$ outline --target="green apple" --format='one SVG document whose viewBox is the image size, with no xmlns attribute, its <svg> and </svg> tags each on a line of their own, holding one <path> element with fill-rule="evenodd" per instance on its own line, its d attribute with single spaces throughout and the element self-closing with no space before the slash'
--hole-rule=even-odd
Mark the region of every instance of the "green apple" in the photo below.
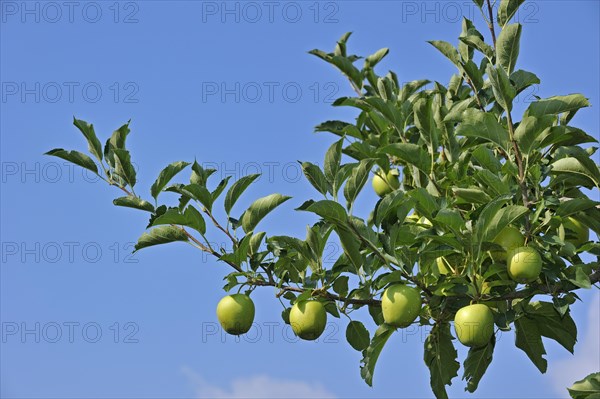
<svg viewBox="0 0 600 399">
<path fill-rule="evenodd" d="M 399 188 L 400 185 L 398 176 L 395 170 L 391 169 L 386 175 L 382 170 L 378 170 L 372 180 L 372 185 L 375 191 L 378 196 L 382 197 L 391 192 Z"/>
<path fill-rule="evenodd" d="M 321 302 L 314 300 L 307 300 L 295 303 L 290 312 L 289 319 L 292 329 L 297 336 L 305 340 L 315 340 L 322 334 L 326 326 L 327 318 L 325 308 Z"/>
<path fill-rule="evenodd" d="M 507 270 L 510 277 L 515 281 L 521 283 L 528 283 L 537 279 L 542 269 L 542 261 L 541 257 L 536 249 L 529 247 L 520 247 L 508 252 Z"/>
<path fill-rule="evenodd" d="M 387 288 L 384 292 L 381 300 L 383 317 L 386 323 L 393 326 L 403 328 L 408 326 L 415 321 L 420 312 L 422 302 L 421 301 L 420 291 L 418 289 L 401 284 L 397 284 Z"/>
<path fill-rule="evenodd" d="M 454 321 L 454 326 L 457 337 L 462 344 L 466 346 L 475 348 L 484 346 L 488 344 L 494 332 L 494 323 L 493 314 L 487 305 L 479 304 L 473 304 L 462 308 L 457 311 Z"/>
<path fill-rule="evenodd" d="M 511 226 L 507 226 L 499 232 L 497 236 L 492 241 L 504 248 L 504 251 L 492 251 L 492 256 L 494 260 L 503 261 L 507 260 L 507 252 L 516 248 L 524 246 L 525 239 L 518 228 Z"/>
<path fill-rule="evenodd" d="M 589 229 L 579 221 L 572 217 L 568 217 L 563 224 L 563 225 L 566 230 L 566 237 L 567 241 L 573 244 L 577 249 L 589 240 Z"/>
<path fill-rule="evenodd" d="M 221 325 L 226 332 L 233 335 L 238 335 L 246 333 L 251 327 L 254 320 L 255 312 L 255 307 L 253 302 L 248 295 L 241 294 L 234 294 L 223 297 L 219 302 L 216 309 L 217 317 Z"/>
</svg>

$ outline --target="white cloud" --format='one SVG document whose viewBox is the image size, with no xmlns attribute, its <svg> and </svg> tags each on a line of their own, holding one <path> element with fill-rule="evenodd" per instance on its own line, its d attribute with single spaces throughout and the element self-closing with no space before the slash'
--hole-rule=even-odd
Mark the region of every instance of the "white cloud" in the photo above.
<svg viewBox="0 0 600 399">
<path fill-rule="evenodd" d="M 588 314 L 585 331 L 579 331 L 578 336 L 579 340 L 575 346 L 575 354 L 571 356 L 552 362 L 549 366 L 549 373 L 557 392 L 564 396 L 568 396 L 566 388 L 572 385 L 576 381 L 581 379 L 589 374 L 600 370 L 600 295 L 596 293 L 589 303 L 590 308 Z M 578 327 L 585 324 L 578 323 Z"/>
<path fill-rule="evenodd" d="M 198 373 L 187 367 L 183 367 L 182 371 L 193 386 L 197 397 L 202 398 L 228 399 L 241 398 L 305 398 L 324 399 L 335 398 L 335 396 L 320 385 L 299 381 L 279 379 L 275 379 L 265 375 L 260 375 L 235 379 L 231 381 L 228 387 L 222 387 L 209 383 Z"/>
</svg>

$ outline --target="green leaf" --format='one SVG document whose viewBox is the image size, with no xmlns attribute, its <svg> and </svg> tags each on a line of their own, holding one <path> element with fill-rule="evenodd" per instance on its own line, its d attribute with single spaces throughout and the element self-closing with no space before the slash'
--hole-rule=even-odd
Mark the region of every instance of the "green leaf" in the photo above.
<svg viewBox="0 0 600 399">
<path fill-rule="evenodd" d="M 422 98 L 416 101 L 413 106 L 414 114 L 414 121 L 415 125 L 419 130 L 424 140 L 428 143 L 430 150 L 437 151 L 439 139 L 439 133 L 434 118 L 432 107 L 432 97 L 426 98 L 428 99 Z"/>
<path fill-rule="evenodd" d="M 353 233 L 347 228 L 343 226 L 337 226 L 335 230 L 340 240 L 344 253 L 350 261 L 354 267 L 357 273 L 363 267 L 364 259 L 360 251 L 360 243 Z"/>
<path fill-rule="evenodd" d="M 219 259 L 225 262 L 229 262 L 233 263 L 238 266 L 241 266 L 243 262 L 247 260 L 250 246 L 250 241 L 253 234 L 246 234 L 235 247 L 234 252 L 230 253 L 223 254 Z"/>
<path fill-rule="evenodd" d="M 479 36 L 475 35 L 467 35 L 458 39 L 471 47 L 475 48 L 485 55 L 488 59 L 492 59 L 494 55 L 494 49 L 489 45 L 484 42 Z"/>
<path fill-rule="evenodd" d="M 524 3 L 525 0 L 502 0 L 499 5 L 497 17 L 498 23 L 500 27 L 504 27 L 511 19 L 515 14 L 520 6 Z"/>
<path fill-rule="evenodd" d="M 312 202 L 308 207 L 304 208 L 301 207 L 297 209 L 315 213 L 325 220 L 331 223 L 338 225 L 343 225 L 347 222 L 348 218 L 347 214 L 343 206 L 338 203 L 334 201 L 328 200 L 324 200 L 316 202 Z"/>
<path fill-rule="evenodd" d="M 427 41 L 450 60 L 457 67 L 461 64 L 459 63 L 460 59 L 459 54 L 456 48 L 449 43 L 444 41 Z"/>
<path fill-rule="evenodd" d="M 431 173 L 431 159 L 430 154 L 417 144 L 407 143 L 397 143 L 395 144 L 388 145 L 380 149 L 380 153 L 393 155 L 409 165 L 413 165 L 428 175 Z"/>
<path fill-rule="evenodd" d="M 363 358 L 361 361 L 361 376 L 370 387 L 372 385 L 374 370 L 376 364 L 379 356 L 384 346 L 392 334 L 395 330 L 394 328 L 386 324 L 382 324 L 376 331 L 370 344 L 363 352 Z"/>
<path fill-rule="evenodd" d="M 366 350 L 370 343 L 370 336 L 368 331 L 363 324 L 359 321 L 352 321 L 347 325 L 346 334 L 346 338 L 348 342 L 355 350 L 360 351 Z"/>
<path fill-rule="evenodd" d="M 517 128 L 516 128 L 514 136 L 524 156 L 529 156 L 530 152 L 540 147 L 536 146 L 538 137 L 548 128 L 554 123 L 555 117 L 551 115 L 544 115 L 539 117 L 529 116 L 524 117 Z"/>
<path fill-rule="evenodd" d="M 556 211 L 556 215 L 563 217 L 571 215 L 588 209 L 593 208 L 600 204 L 600 202 L 594 201 L 588 198 L 576 198 L 569 200 L 565 201 L 560 204 Z"/>
<path fill-rule="evenodd" d="M 480 204 L 488 203 L 491 199 L 488 194 L 481 189 L 476 187 L 466 188 L 461 188 L 455 187 L 451 190 L 456 196 L 462 200 L 467 203 L 471 203 Z"/>
<path fill-rule="evenodd" d="M 241 195 L 261 174 L 250 174 L 252 175 L 245 176 L 241 178 L 232 184 L 227 193 L 225 198 L 224 203 L 225 212 L 229 215 L 233 207 Z"/>
<path fill-rule="evenodd" d="M 400 190 L 395 190 L 387 195 L 381 200 L 377 206 L 375 216 L 375 225 L 381 225 L 382 221 L 386 219 L 390 214 L 395 214 L 396 208 L 404 202 L 405 198 L 404 193 Z"/>
<path fill-rule="evenodd" d="M 211 203 L 214 203 L 225 189 L 228 183 L 232 176 L 227 176 L 219 182 L 219 183 L 215 189 L 211 194 Z"/>
<path fill-rule="evenodd" d="M 169 225 L 173 224 L 191 227 L 197 231 L 202 235 L 206 233 L 206 227 L 204 219 L 198 210 L 191 205 L 186 208 L 184 212 L 180 212 L 178 208 L 173 208 L 169 209 L 164 213 L 152 221 L 152 226 L 161 225 Z"/>
<path fill-rule="evenodd" d="M 360 70 L 355 67 L 349 59 L 344 56 L 336 56 L 331 57 L 331 63 L 334 65 L 351 80 L 358 89 L 362 88 L 362 84 L 363 76 Z"/>
<path fill-rule="evenodd" d="M 567 389 L 570 395 L 574 399 L 596 399 L 600 398 L 600 372 L 596 372 L 588 375 L 583 379 L 575 382 L 571 387 Z"/>
<path fill-rule="evenodd" d="M 92 155 L 93 155 L 99 160 L 97 161 L 102 161 L 103 156 L 101 144 L 95 133 L 93 125 L 81 120 L 74 118 L 73 123 L 81 132 L 85 137 L 88 143 L 88 149 Z"/>
<path fill-rule="evenodd" d="M 480 217 L 477 224 L 478 237 L 481 237 L 482 241 L 492 241 L 499 233 L 503 229 L 529 212 L 529 208 L 519 205 L 510 205 L 498 210 L 495 214 L 490 215 L 489 211 L 495 209 L 495 206 L 485 209 Z M 480 220 L 484 222 L 480 226 L 479 222 Z"/>
<path fill-rule="evenodd" d="M 485 189 L 487 193 L 491 193 L 495 197 L 503 195 L 511 194 L 510 186 L 497 175 L 490 171 L 486 169 L 481 170 L 475 171 L 474 176 L 476 180 L 480 183 L 481 187 Z"/>
<path fill-rule="evenodd" d="M 365 62 L 365 68 L 372 68 L 376 65 L 389 53 L 389 49 L 387 48 L 382 48 L 375 53 L 371 55 L 366 57 Z"/>
<path fill-rule="evenodd" d="M 328 182 L 325 176 L 321 170 L 318 166 L 310 162 L 302 162 L 301 165 L 303 172 L 307 179 L 316 190 L 324 196 L 329 191 L 329 187 Z"/>
<path fill-rule="evenodd" d="M 111 159 L 110 153 L 116 148 L 121 149 L 125 149 L 126 139 L 130 131 L 129 126 L 130 120 L 112 133 L 111 137 L 107 140 L 104 149 L 104 156 L 106 160 L 110 163 Z M 114 168 L 114 163 L 110 165 Z"/>
<path fill-rule="evenodd" d="M 437 399 L 447 399 L 448 397 L 445 389 L 445 385 L 451 385 L 451 381 L 458 373 L 460 365 L 457 361 L 457 352 L 452 342 L 453 338 L 450 332 L 450 327 L 448 323 L 441 324 L 443 325 L 436 324 L 426 339 L 424 346 L 424 361 L 430 371 L 430 384 Z"/>
<path fill-rule="evenodd" d="M 582 108 L 591 106 L 587 98 L 580 94 L 571 94 L 564 96 L 556 96 L 536 101 L 531 103 L 526 111 L 526 115 L 536 116 L 547 115 L 555 115 L 567 112 L 575 111 Z"/>
<path fill-rule="evenodd" d="M 333 290 L 339 295 L 343 297 L 345 297 L 348 293 L 348 285 L 349 277 L 347 276 L 340 276 L 334 281 L 333 286 Z"/>
<path fill-rule="evenodd" d="M 494 339 L 485 346 L 478 348 L 471 348 L 468 353 L 467 357 L 464 362 L 464 371 L 463 380 L 467 381 L 466 391 L 473 393 L 477 388 L 480 381 L 492 361 L 493 353 L 495 345 L 495 339 Z"/>
<path fill-rule="evenodd" d="M 199 185 L 205 187 L 208 179 L 217 170 L 213 169 L 204 169 L 201 165 L 194 161 L 192 168 L 192 174 L 190 179 L 190 183 Z"/>
<path fill-rule="evenodd" d="M 525 316 L 516 319 L 514 323 L 516 331 L 516 338 L 515 345 L 519 348 L 524 351 L 537 368 L 543 373 L 545 373 L 547 369 L 547 360 L 543 357 L 546 353 L 541 337 L 537 322 Z"/>
<path fill-rule="evenodd" d="M 510 79 L 516 89 L 517 93 L 519 93 L 526 88 L 534 84 L 540 84 L 540 79 L 536 75 L 530 72 L 522 70 L 517 70 L 510 74 Z"/>
<path fill-rule="evenodd" d="M 114 173 L 123 179 L 130 187 L 134 187 L 136 183 L 136 172 L 131 162 L 130 155 L 128 151 L 123 149 L 113 149 L 112 154 L 113 152 L 114 159 L 115 169 Z"/>
<path fill-rule="evenodd" d="M 490 63 L 487 67 L 487 73 L 491 82 L 494 95 L 496 101 L 506 112 L 510 112 L 512 109 L 512 102 L 516 95 L 516 90 L 512 85 L 504 69 L 502 68 L 495 68 Z"/>
<path fill-rule="evenodd" d="M 201 185 L 192 183 L 183 187 L 183 188 L 180 192 L 201 203 L 207 210 L 211 211 L 213 202 L 212 199 L 211 194 L 206 187 Z M 171 190 L 172 186 L 165 190 Z"/>
<path fill-rule="evenodd" d="M 113 204 L 117 206 L 128 207 L 146 211 L 150 212 L 154 212 L 154 206 L 149 202 L 142 199 L 138 197 L 132 196 L 127 196 L 123 197 L 120 197 L 113 200 Z"/>
<path fill-rule="evenodd" d="M 179 241 L 188 241 L 188 237 L 181 229 L 171 226 L 161 226 L 155 228 L 144 234 L 139 238 L 134 248 L 134 252 L 144 248 L 156 245 Z"/>
<path fill-rule="evenodd" d="M 61 148 L 57 148 L 49 151 L 44 154 L 45 155 L 53 156 L 61 158 L 98 174 L 98 170 L 97 166 L 93 160 L 87 155 L 77 151 L 68 151 Z"/>
<path fill-rule="evenodd" d="M 291 197 L 278 194 L 271 194 L 271 195 L 261 198 L 253 202 L 250 206 L 244 213 L 241 219 L 242 229 L 247 233 L 254 230 L 257 224 L 270 212 L 283 203 L 291 198 Z"/>
<path fill-rule="evenodd" d="M 347 205 L 348 209 L 350 209 L 355 200 L 367 181 L 368 181 L 369 175 L 370 170 L 373 163 L 371 160 L 361 160 L 357 166 L 353 168 L 352 173 L 346 184 L 344 188 L 344 195 L 347 201 Z"/>
<path fill-rule="evenodd" d="M 328 182 L 333 186 L 336 179 L 337 174 L 340 168 L 342 151 L 343 139 L 341 139 L 330 146 L 326 153 L 325 157 L 324 166 L 324 174 Z"/>
<path fill-rule="evenodd" d="M 507 152 L 509 145 L 509 136 L 507 130 L 498 123 L 495 116 L 493 114 L 484 112 L 472 108 L 464 111 L 463 116 L 463 120 L 456 129 L 456 134 L 468 137 L 477 137 L 495 143 Z"/>
<path fill-rule="evenodd" d="M 497 39 L 496 45 L 497 61 L 498 65 L 502 66 L 507 74 L 510 75 L 513 71 L 515 67 L 519 53 L 520 45 L 519 45 L 522 26 L 517 23 L 505 26 L 502 30 Z"/>
<path fill-rule="evenodd" d="M 596 186 L 600 185 L 600 180 L 598 177 L 597 168 L 591 170 L 588 166 L 581 162 L 581 160 L 574 157 L 566 157 L 557 160 L 551 164 L 551 172 L 555 174 L 563 174 L 576 175 L 581 176 L 590 180 L 592 185 Z"/>
<path fill-rule="evenodd" d="M 151 187 L 151 193 L 152 197 L 156 199 L 160 193 L 175 175 L 176 175 L 184 169 L 189 165 L 189 163 L 180 161 L 172 163 L 163 169 L 160 173 L 158 177 Z"/>
</svg>

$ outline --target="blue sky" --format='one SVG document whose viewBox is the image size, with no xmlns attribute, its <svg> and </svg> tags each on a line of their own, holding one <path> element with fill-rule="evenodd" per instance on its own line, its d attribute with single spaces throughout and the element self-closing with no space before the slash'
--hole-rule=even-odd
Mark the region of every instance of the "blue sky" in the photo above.
<svg viewBox="0 0 600 399">
<path fill-rule="evenodd" d="M 343 32 L 354 31 L 349 50 L 365 56 L 385 46 L 392 50 L 378 71 L 395 70 L 402 81 L 425 78 L 447 82 L 454 69 L 425 40 L 455 41 L 460 31 L 459 12 L 473 19 L 484 33 L 479 13 L 467 0 L 454 2 L 361 1 L 221 2 L 192 1 L 86 2 L 1 2 L 0 50 L 1 110 L 0 121 L 2 262 L 0 272 L 2 333 L 0 384 L 2 397 L 222 397 L 294 395 L 320 397 L 431 397 L 427 370 L 422 360 L 423 331 L 398 333 L 389 341 L 377 365 L 373 389 L 366 386 L 358 374 L 361 355 L 344 342 L 345 321 L 333 320 L 320 343 L 296 342 L 280 321 L 281 306 L 270 289 L 257 290 L 253 295 L 257 310 L 255 334 L 239 340 L 214 334 L 216 307 L 227 268 L 184 244 L 151 248 L 130 256 L 131 246 L 148 222 L 141 212 L 114 207 L 111 202 L 120 193 L 76 169 L 41 154 L 54 147 L 85 150 L 85 141 L 71 124 L 73 115 L 93 123 L 103 142 L 115 128 L 132 118 L 128 144 L 138 171 L 138 192 L 149 198 L 149 188 L 160 170 L 172 161 L 196 159 L 224 176 L 263 172 L 263 176 L 242 198 L 236 208 L 239 214 L 254 199 L 277 191 L 295 197 L 263 221 L 260 228 L 274 234 L 304 235 L 305 226 L 316 221 L 309 215 L 292 211 L 307 198 L 317 198 L 313 189 L 299 175 L 297 160 L 319 163 L 334 137 L 311 133 L 314 126 L 327 119 L 353 119 L 355 112 L 330 107 L 331 99 L 352 94 L 341 75 L 306 51 L 316 48 L 330 50 Z M 537 73 L 543 84 L 519 97 L 521 110 L 534 95 L 545 96 L 582 92 L 594 106 L 577 114 L 576 124 L 597 138 L 600 126 L 599 3 L 595 1 L 528 1 L 516 17 L 524 26 L 518 67 Z M 474 398 L 516 397 L 550 398 L 567 396 L 563 387 L 600 367 L 598 292 L 590 290 L 579 294 L 585 302 L 574 305 L 571 311 L 581 330 L 574 357 L 553 342 L 547 342 L 549 372 L 542 376 L 515 345 L 512 333 L 501 335 L 491 365 Z M 367 189 L 354 207 L 364 216 L 377 200 Z M 452 397 L 469 397 L 458 378 L 449 390 Z M 364 310 L 358 318 L 375 330 Z M 216 243 L 225 241 L 213 231 Z"/>
</svg>

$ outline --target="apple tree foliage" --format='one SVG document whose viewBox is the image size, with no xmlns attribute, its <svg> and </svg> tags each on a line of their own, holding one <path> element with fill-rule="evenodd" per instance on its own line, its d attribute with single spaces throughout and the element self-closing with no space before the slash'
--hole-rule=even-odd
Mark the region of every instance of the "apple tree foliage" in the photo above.
<svg viewBox="0 0 600 399">
<path fill-rule="evenodd" d="M 523 91 L 541 80 L 532 72 L 517 68 L 522 25 L 510 22 L 523 0 L 501 0 L 496 16 L 483 0 L 475 0 L 490 30 L 493 43 L 487 43 L 472 21 L 464 18 L 457 46 L 441 40 L 428 42 L 457 68 L 447 84 L 420 79 L 401 85 L 394 71 L 380 76 L 374 68 L 389 52 L 384 48 L 363 59 L 347 51 L 348 33 L 341 37 L 331 53 L 315 49 L 309 52 L 338 69 L 348 80 L 356 95 L 337 99 L 333 106 L 355 108 L 358 115 L 354 121 L 327 120 L 316 127 L 316 132 L 328 132 L 338 137 L 325 154 L 323 168 L 309 162 L 301 163 L 304 174 L 319 195 L 299 205 L 297 210 L 314 214 L 315 224 L 307 228 L 306 237 L 270 236 L 259 228 L 260 220 L 291 197 L 275 193 L 256 200 L 244 211 L 235 208 L 236 202 L 259 175 L 249 175 L 234 181 L 212 182 L 213 169 L 204 169 L 199 163 L 175 162 L 165 167 L 151 187 L 151 200 L 142 199 L 134 190 L 137 179 L 126 144 L 129 122 L 113 132 L 103 147 L 91 124 L 75 118 L 74 123 L 88 141 L 90 155 L 58 148 L 47 152 L 90 170 L 124 193 L 113 204 L 149 213 L 147 231 L 140 237 L 134 250 L 171 242 L 186 241 L 234 269 L 226 277 L 225 290 L 266 286 L 276 288 L 277 296 L 292 304 L 312 297 L 322 301 L 331 317 L 349 316 L 357 310 L 367 311 L 379 328 L 371 334 L 360 321 L 350 321 L 346 333 L 350 346 L 362 353 L 361 376 L 371 386 L 376 361 L 395 328 L 383 323 L 380 298 L 384 288 L 401 282 L 419 288 L 424 305 L 416 322 L 430 331 L 424 345 L 424 360 L 430 371 L 431 388 L 438 399 L 447 397 L 445 388 L 458 376 L 459 364 L 450 325 L 457 311 L 470 303 L 486 303 L 492 310 L 497 331 L 516 331 L 516 345 L 543 374 L 547 368 L 544 339 L 554 340 L 573 353 L 578 331 L 568 308 L 578 297 L 575 291 L 593 286 L 600 278 L 600 243 L 589 241 L 577 246 L 567 236 L 565 224 L 569 216 L 599 235 L 600 231 L 600 203 L 588 197 L 600 187 L 600 170 L 592 158 L 597 140 L 571 123 L 577 112 L 590 104 L 582 94 L 559 95 L 530 102 L 523 115 L 513 113 L 513 101 Z M 542 254 L 543 270 L 534 282 L 518 285 L 508 277 L 505 262 L 496 262 L 491 254 L 501 248 L 492 241 L 509 224 L 523 231 L 527 244 Z M 387 173 L 391 168 L 400 171 L 401 186 L 379 200 L 370 215 L 357 215 L 352 211 L 355 200 L 377 169 Z M 466 391 L 474 392 L 493 358 L 494 336 L 485 347 L 471 348 L 463 362 Z M 330 269 L 322 262 L 326 244 L 337 237 L 344 251 Z M 212 247 L 207 237 L 207 224 L 213 225 L 232 242 L 232 250 Z M 453 260 L 453 273 L 441 274 L 434 264 L 440 255 Z M 599 383 L 596 375 L 580 382 L 570 393 L 583 399 L 587 385 Z M 215 208 L 224 206 L 225 220 L 216 220 Z M 179 200 L 170 206 L 160 201 L 172 194 Z M 598 260 L 587 264 L 580 256 L 585 252 Z M 287 322 L 289 307 L 281 314 Z M 422 219 L 406 217 L 415 212 Z"/>
</svg>

